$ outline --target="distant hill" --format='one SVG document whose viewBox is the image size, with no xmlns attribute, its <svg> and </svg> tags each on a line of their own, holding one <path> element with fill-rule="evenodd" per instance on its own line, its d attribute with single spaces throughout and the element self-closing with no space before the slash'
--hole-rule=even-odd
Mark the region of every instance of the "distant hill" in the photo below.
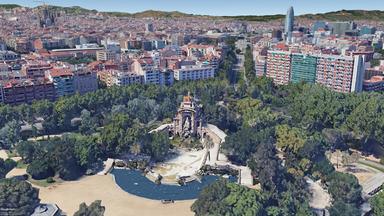
<svg viewBox="0 0 384 216">
<path fill-rule="evenodd" d="M 7 9 L 12 9 L 20 7 L 23 7 L 21 5 L 15 4 L 0 4 L 0 8 Z"/>
<path fill-rule="evenodd" d="M 136 13 L 114 12 L 101 12 L 104 14 L 121 17 L 128 17 L 143 18 L 147 17 L 164 18 L 172 18 L 189 17 L 196 16 L 192 14 L 188 14 L 177 11 L 166 12 L 166 11 L 147 10 L 147 11 L 140 12 Z"/>
<path fill-rule="evenodd" d="M 96 13 L 99 11 L 95 10 L 91 10 L 83 8 L 79 6 L 65 7 L 50 5 L 48 6 L 56 10 L 63 11 L 64 11 L 69 14 L 83 14 Z M 43 6 L 39 6 L 37 7 L 41 7 Z"/>
<path fill-rule="evenodd" d="M 273 20 L 277 20 L 282 19 L 286 16 L 285 15 L 279 14 L 277 15 L 268 15 L 256 16 L 252 15 L 236 16 L 221 16 L 221 18 L 229 19 L 233 19 L 243 21 L 250 21 L 265 22 Z"/>
<path fill-rule="evenodd" d="M 257 21 L 261 22 L 275 20 L 279 20 L 284 19 L 285 15 L 281 14 L 273 15 L 264 15 L 260 16 L 254 15 L 232 16 L 220 16 L 198 15 L 190 14 L 177 11 L 172 11 L 168 12 L 166 11 L 148 10 L 141 12 L 134 13 L 118 12 L 99 12 L 107 15 L 121 17 L 128 17 L 143 18 L 147 17 L 160 18 L 170 18 L 193 17 L 201 17 L 217 19 L 230 19 L 244 21 Z M 376 10 L 366 11 L 368 10 L 341 10 L 339 11 L 331 12 L 315 14 L 306 14 L 298 16 L 298 18 L 301 18 L 313 20 L 341 21 L 352 20 L 371 20 L 384 21 L 384 11 Z M 98 10 L 92 10 L 80 7 L 80 6 L 65 7 L 57 6 L 49 6 L 59 10 L 64 11 L 71 14 L 79 14 L 98 13 Z M 19 7 L 23 7 L 16 4 L 0 4 L 0 8 L 11 9 Z"/>
<path fill-rule="evenodd" d="M 371 20 L 384 21 L 384 11 L 376 10 L 366 11 L 368 10 L 341 10 L 339 11 L 331 12 L 315 14 L 305 14 L 296 17 L 301 18 L 313 20 L 339 21 L 360 20 Z M 247 21 L 266 21 L 284 19 L 285 15 L 281 14 L 276 15 L 254 16 L 250 15 L 244 16 L 223 16 L 223 18 L 226 18 Z"/>
<path fill-rule="evenodd" d="M 368 10 L 343 10 L 339 11 L 331 12 L 319 14 L 308 14 L 300 16 L 301 17 L 314 20 L 325 20 L 334 21 L 341 20 L 339 21 L 354 20 L 371 20 L 384 21 L 384 11 L 376 10 L 366 11 Z"/>
</svg>

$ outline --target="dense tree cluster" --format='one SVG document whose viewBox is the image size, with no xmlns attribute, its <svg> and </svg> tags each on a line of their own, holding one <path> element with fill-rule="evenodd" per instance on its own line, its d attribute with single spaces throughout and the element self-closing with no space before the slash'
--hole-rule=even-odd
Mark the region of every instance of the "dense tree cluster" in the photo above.
<svg viewBox="0 0 384 216">
<path fill-rule="evenodd" d="M 384 215 L 384 191 L 382 191 L 380 192 L 372 198 L 371 198 L 370 202 L 371 208 L 372 206 L 374 216 Z"/>
<path fill-rule="evenodd" d="M 86 203 L 81 203 L 77 212 L 75 212 L 74 216 L 103 216 L 105 211 L 105 207 L 101 205 L 101 200 L 97 200 L 93 202 L 88 206 L 87 207 Z"/>
<path fill-rule="evenodd" d="M 253 58 L 252 48 L 248 45 L 246 48 L 246 50 L 244 56 L 244 63 L 245 75 L 248 80 L 252 80 L 255 79 L 256 74 L 255 73 L 255 64 Z"/>
<path fill-rule="evenodd" d="M 249 216 L 262 215 L 266 211 L 263 207 L 265 201 L 265 197 L 257 190 L 252 190 L 234 183 L 229 183 L 225 180 L 219 180 L 208 187 L 204 188 L 201 193 L 198 200 L 197 199 L 191 208 L 198 215 L 239 215 Z"/>
<path fill-rule="evenodd" d="M 89 136 L 73 135 L 75 136 L 65 136 L 48 140 L 35 142 L 33 141 L 24 141 L 19 143 L 16 148 L 23 160 L 30 162 L 27 168 L 27 173 L 31 175 L 35 179 L 43 179 L 54 176 L 56 173 L 61 178 L 65 180 L 74 180 L 81 176 L 87 168 L 89 168 L 100 159 L 104 157 L 104 153 L 101 145 L 97 141 L 95 137 Z"/>
<path fill-rule="evenodd" d="M 8 159 L 4 160 L 0 158 L 0 179 L 1 179 L 5 178 L 6 174 L 10 171 L 16 166 L 16 162 L 10 159 Z"/>
<path fill-rule="evenodd" d="M 0 214 L 5 215 L 31 215 L 36 207 L 40 201 L 38 197 L 38 189 L 34 188 L 28 183 L 24 181 L 20 181 L 15 179 L 4 179 L 0 181 Z"/>
</svg>

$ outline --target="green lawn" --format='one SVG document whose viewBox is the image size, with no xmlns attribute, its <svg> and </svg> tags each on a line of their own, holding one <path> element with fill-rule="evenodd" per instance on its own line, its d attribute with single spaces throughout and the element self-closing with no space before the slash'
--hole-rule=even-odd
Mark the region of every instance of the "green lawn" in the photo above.
<svg viewBox="0 0 384 216">
<path fill-rule="evenodd" d="M 49 183 L 45 180 L 47 179 L 37 180 L 35 180 L 30 177 L 29 178 L 29 182 L 30 182 L 34 185 L 42 187 L 46 187 L 54 185 L 58 183 L 60 183 L 64 181 L 58 178 L 54 178 L 53 177 L 54 181 L 53 183 Z"/>
<path fill-rule="evenodd" d="M 16 168 L 21 169 L 26 169 L 28 165 L 29 164 L 26 164 L 21 160 L 17 162 L 17 164 Z"/>
</svg>

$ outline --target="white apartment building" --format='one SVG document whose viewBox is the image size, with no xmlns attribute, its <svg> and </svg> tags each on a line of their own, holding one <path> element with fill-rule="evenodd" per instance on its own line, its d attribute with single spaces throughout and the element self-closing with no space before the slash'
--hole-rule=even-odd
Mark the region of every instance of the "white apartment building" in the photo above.
<svg viewBox="0 0 384 216">
<path fill-rule="evenodd" d="M 144 77 L 135 73 L 131 72 L 118 72 L 114 78 L 113 81 L 115 85 L 119 86 L 123 86 L 135 84 L 143 84 L 144 82 Z"/>
<path fill-rule="evenodd" d="M 180 80 L 178 81 L 187 80 L 199 80 L 213 78 L 215 75 L 215 70 L 213 67 L 209 66 L 205 67 L 196 65 L 192 66 L 184 66 L 180 69 L 175 70 L 174 72 L 174 76 L 175 80 Z"/>
</svg>

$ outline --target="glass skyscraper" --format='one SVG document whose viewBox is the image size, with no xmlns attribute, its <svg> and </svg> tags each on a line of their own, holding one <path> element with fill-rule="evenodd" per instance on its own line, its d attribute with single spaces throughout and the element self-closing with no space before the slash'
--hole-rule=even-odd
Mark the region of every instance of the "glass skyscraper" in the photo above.
<svg viewBox="0 0 384 216">
<path fill-rule="evenodd" d="M 292 34 L 294 23 L 294 11 L 293 7 L 290 7 L 287 12 L 286 18 L 285 21 L 285 27 L 284 31 L 286 39 L 289 43 L 291 40 Z"/>
</svg>

